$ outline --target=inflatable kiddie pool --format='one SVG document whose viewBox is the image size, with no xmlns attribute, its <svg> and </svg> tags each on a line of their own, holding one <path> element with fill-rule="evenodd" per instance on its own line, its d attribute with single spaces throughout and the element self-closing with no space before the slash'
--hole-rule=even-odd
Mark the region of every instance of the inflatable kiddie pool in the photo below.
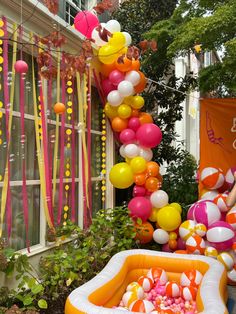
<svg viewBox="0 0 236 314">
<path fill-rule="evenodd" d="M 136 280 L 141 276 L 146 274 L 151 267 L 161 267 L 166 271 L 170 280 L 179 281 L 180 275 L 183 271 L 194 269 L 198 270 L 204 275 L 196 298 L 198 312 L 203 314 L 219 314 L 228 313 L 225 303 L 227 299 L 227 290 L 226 286 L 227 282 L 226 272 L 224 267 L 220 262 L 204 256 L 179 254 L 168 253 L 145 250 L 129 250 L 114 255 L 104 269 L 98 275 L 88 282 L 72 292 L 67 299 L 65 307 L 65 314 L 113 314 L 135 313 L 111 308 L 118 305 L 129 283 Z"/>
</svg>

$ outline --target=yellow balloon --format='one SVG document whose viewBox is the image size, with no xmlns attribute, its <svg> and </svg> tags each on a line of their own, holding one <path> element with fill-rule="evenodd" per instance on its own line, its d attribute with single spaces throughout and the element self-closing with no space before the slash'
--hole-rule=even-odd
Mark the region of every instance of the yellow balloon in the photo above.
<svg viewBox="0 0 236 314">
<path fill-rule="evenodd" d="M 182 211 L 182 208 L 180 204 L 175 202 L 174 202 L 170 204 L 170 206 L 175 208 L 176 209 L 180 212 L 181 215 Z"/>
<path fill-rule="evenodd" d="M 168 231 L 172 231 L 178 228 L 181 223 L 181 216 L 178 210 L 170 206 L 165 206 L 160 209 L 157 214 L 157 222 L 158 224 L 163 230 Z"/>
<path fill-rule="evenodd" d="M 138 174 L 144 172 L 146 169 L 147 168 L 146 161 L 143 157 L 135 157 L 131 160 L 130 165 L 132 170 L 134 174 Z"/>
<path fill-rule="evenodd" d="M 126 40 L 125 36 L 120 32 L 115 32 L 109 40 L 109 44 L 114 47 L 121 48 L 123 48 L 125 46 Z"/>
<path fill-rule="evenodd" d="M 101 62 L 105 64 L 112 64 L 117 58 L 117 48 L 108 44 L 106 44 L 99 49 L 98 53 L 98 57 Z"/>
<path fill-rule="evenodd" d="M 141 96 L 134 96 L 133 99 L 133 101 L 131 105 L 134 109 L 141 109 L 144 105 L 144 98 Z"/>
<path fill-rule="evenodd" d="M 134 182 L 133 177 L 133 173 L 131 167 L 126 162 L 122 162 L 113 166 L 111 170 L 110 171 L 109 177 L 111 184 L 115 187 L 120 189 L 124 189 L 130 187 Z"/>
<path fill-rule="evenodd" d="M 126 163 L 130 164 L 130 163 L 132 159 L 133 158 L 130 158 L 126 157 L 125 159 Z"/>
<path fill-rule="evenodd" d="M 130 106 L 132 106 L 134 96 L 129 96 L 124 98 L 124 103 Z"/>
<path fill-rule="evenodd" d="M 122 104 L 118 107 L 117 112 L 119 117 L 123 119 L 129 118 L 131 116 L 132 110 L 130 106 L 125 104 Z"/>
<path fill-rule="evenodd" d="M 151 214 L 148 219 L 148 220 L 152 222 L 156 222 L 157 220 L 157 214 L 159 210 L 158 208 L 152 208 L 152 210 Z"/>
<path fill-rule="evenodd" d="M 106 114 L 108 118 L 112 119 L 118 116 L 117 109 L 117 107 L 112 106 L 108 103 L 106 103 L 104 107 L 105 114 Z"/>
<path fill-rule="evenodd" d="M 170 232 L 169 237 L 170 240 L 176 240 L 177 239 L 177 235 L 176 232 Z"/>
</svg>

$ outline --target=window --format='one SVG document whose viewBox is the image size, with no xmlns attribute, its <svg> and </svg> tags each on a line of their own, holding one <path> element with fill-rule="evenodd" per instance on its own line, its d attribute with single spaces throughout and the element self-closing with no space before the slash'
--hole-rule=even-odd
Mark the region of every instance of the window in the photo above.
<svg viewBox="0 0 236 314">
<path fill-rule="evenodd" d="M 65 14 L 64 18 L 66 22 L 70 24 L 71 25 L 73 25 L 74 21 L 74 18 L 78 12 L 85 9 L 85 1 L 81 0 L 65 0 L 65 4 L 64 2 L 65 8 L 63 14 Z"/>
<path fill-rule="evenodd" d="M 210 51 L 206 51 L 204 54 L 204 67 L 206 67 L 212 64 L 212 52 Z"/>
</svg>

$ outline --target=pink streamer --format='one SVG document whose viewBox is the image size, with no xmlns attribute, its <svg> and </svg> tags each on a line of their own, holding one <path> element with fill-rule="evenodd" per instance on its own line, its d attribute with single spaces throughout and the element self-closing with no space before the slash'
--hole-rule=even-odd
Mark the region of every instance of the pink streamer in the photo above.
<svg viewBox="0 0 236 314">
<path fill-rule="evenodd" d="M 3 70 L 4 92 L 4 101 L 6 112 L 5 110 L 5 115 L 6 133 L 7 147 L 10 140 L 10 136 L 8 128 L 9 126 L 9 99 L 8 78 L 8 38 L 7 25 L 7 21 L 6 17 L 3 16 L 2 21 L 3 19 L 4 24 L 3 28 L 5 36 L 5 40 L 3 42 L 3 60 L 4 58 L 3 66 Z M 12 213 L 11 200 L 10 179 L 10 162 L 8 157 L 8 181 L 7 194 L 6 207 L 6 211 L 7 231 L 8 237 L 9 239 L 11 235 L 12 225 Z M 6 155 L 9 156 L 9 154 Z"/>
<path fill-rule="evenodd" d="M 75 222 L 75 175 L 76 177 L 75 170 L 75 162 L 76 164 L 75 155 L 75 127 L 74 120 L 75 116 L 74 112 L 75 108 L 74 103 L 74 95 L 75 97 L 74 88 L 74 81 L 73 84 L 72 89 L 73 87 L 72 104 L 73 107 L 72 112 L 72 125 L 71 144 L 71 176 L 72 180 L 71 191 L 71 221 L 74 222 Z"/>
</svg>

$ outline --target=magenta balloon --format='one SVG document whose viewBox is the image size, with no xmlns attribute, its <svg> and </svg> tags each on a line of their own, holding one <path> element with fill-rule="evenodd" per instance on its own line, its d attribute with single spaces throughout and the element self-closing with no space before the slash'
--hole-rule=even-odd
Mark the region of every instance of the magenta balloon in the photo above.
<svg viewBox="0 0 236 314">
<path fill-rule="evenodd" d="M 131 129 L 127 129 L 129 128 L 125 129 L 120 133 L 120 141 L 124 144 L 133 143 L 131 142 L 135 141 L 136 137 L 135 132 Z"/>
<path fill-rule="evenodd" d="M 128 125 L 128 127 L 136 132 L 139 128 L 141 124 L 139 118 L 135 117 L 131 117 L 129 120 Z"/>
<path fill-rule="evenodd" d="M 146 123 L 139 127 L 139 128 L 136 133 L 136 137 L 139 142 L 140 145 L 147 148 L 152 148 L 156 146 L 161 143 L 162 137 L 162 133 L 159 127 L 156 125 L 152 123 Z"/>
<path fill-rule="evenodd" d="M 113 70 L 109 75 L 109 79 L 111 83 L 117 86 L 119 83 L 125 79 L 125 77 L 123 73 L 117 70 Z"/>
<path fill-rule="evenodd" d="M 151 214 L 152 206 L 150 201 L 144 197 L 135 197 L 129 202 L 128 207 L 131 217 L 135 219 L 139 218 L 144 222 L 148 219 Z"/>
<path fill-rule="evenodd" d="M 162 246 L 162 251 L 165 252 L 169 252 L 169 253 L 174 251 L 172 250 L 171 250 L 168 243 L 167 243 L 163 245 Z"/>
<path fill-rule="evenodd" d="M 185 250 L 186 248 L 186 244 L 182 239 L 180 236 L 177 241 L 177 249 L 180 250 Z"/>
<path fill-rule="evenodd" d="M 95 27 L 99 25 L 99 21 L 96 15 L 89 11 L 82 11 L 78 13 L 77 14 L 74 19 L 74 23 L 75 29 L 79 31 L 81 33 L 86 37 L 90 39 L 91 37 L 92 32 Z"/>
<path fill-rule="evenodd" d="M 144 196 L 145 196 L 146 192 L 146 189 L 144 187 L 135 185 L 133 189 L 133 197 Z"/>
<path fill-rule="evenodd" d="M 15 71 L 18 73 L 27 73 L 28 69 L 28 65 L 25 61 L 21 60 L 17 60 L 15 64 L 14 65 Z"/>
<path fill-rule="evenodd" d="M 107 78 L 103 80 L 102 83 L 102 88 L 105 95 L 106 97 L 111 91 L 116 90 L 116 87 L 112 84 L 108 78 Z"/>
</svg>

